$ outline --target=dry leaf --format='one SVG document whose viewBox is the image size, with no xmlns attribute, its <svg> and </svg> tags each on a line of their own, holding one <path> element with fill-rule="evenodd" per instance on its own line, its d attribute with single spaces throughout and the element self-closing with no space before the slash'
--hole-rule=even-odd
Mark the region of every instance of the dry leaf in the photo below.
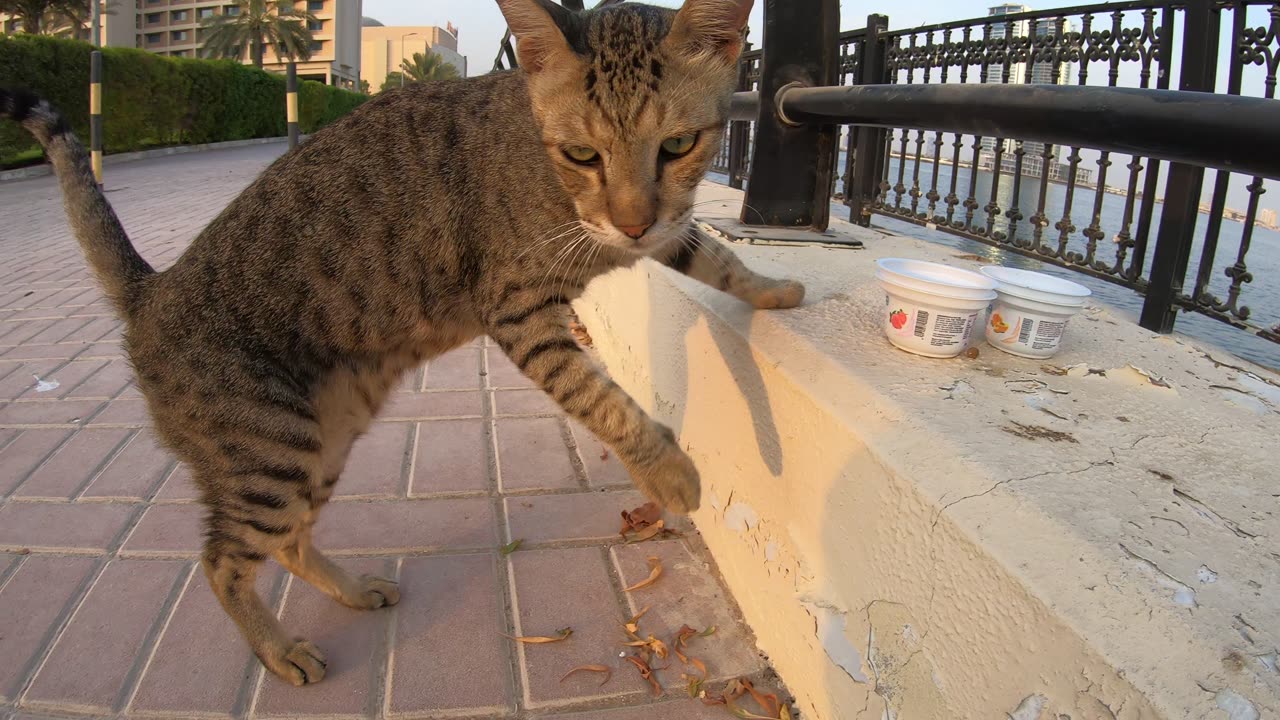
<svg viewBox="0 0 1280 720">
<path fill-rule="evenodd" d="M 653 689 L 655 697 L 660 697 L 662 694 L 662 687 L 653 675 L 653 670 L 643 659 L 633 656 L 629 656 L 625 659 L 634 665 L 639 672 L 642 678 L 649 682 Z"/>
<path fill-rule="evenodd" d="M 700 660 L 698 658 L 690 657 L 688 662 L 699 670 L 702 673 L 704 681 L 709 674 L 706 665 Z"/>
<path fill-rule="evenodd" d="M 530 644 L 541 644 L 559 642 L 564 640 L 571 636 L 573 632 L 572 628 L 566 627 L 557 631 L 557 635 L 553 637 L 541 636 L 529 636 L 517 637 L 503 634 L 504 636 L 521 643 Z"/>
<path fill-rule="evenodd" d="M 626 623 L 624 627 L 630 637 L 639 640 L 638 634 L 639 629 L 638 621 L 649 611 L 650 606 L 646 606 Z"/>
<path fill-rule="evenodd" d="M 710 626 L 705 630 L 698 634 L 698 637 L 704 638 L 713 635 L 717 630 L 717 626 Z"/>
<path fill-rule="evenodd" d="M 572 669 L 561 678 L 559 682 L 563 683 L 569 677 L 578 672 L 592 672 L 603 673 L 605 676 L 598 685 L 601 686 L 605 685 L 611 677 L 612 670 L 608 667 L 603 665 L 582 665 Z"/>
<path fill-rule="evenodd" d="M 651 569 L 650 575 L 644 580 L 624 589 L 624 592 L 631 592 L 652 585 L 661 576 L 663 569 L 660 558 L 652 556 L 648 558 L 648 562 Z"/>
<path fill-rule="evenodd" d="M 523 541 L 522 539 L 517 539 L 499 549 L 502 556 L 507 556 L 516 551 L 522 545 Z"/>
<path fill-rule="evenodd" d="M 760 707 L 766 711 L 766 714 L 771 720 L 776 719 L 779 713 L 779 701 L 776 694 L 765 695 L 755 689 L 753 685 L 749 680 L 743 679 L 741 682 L 753 699 Z"/>
<path fill-rule="evenodd" d="M 789 705 L 783 704 L 780 709 L 778 717 L 778 720 L 794 720 L 793 714 Z"/>
<path fill-rule="evenodd" d="M 696 698 L 701 694 L 704 681 L 702 678 L 688 678 L 687 690 L 690 698 Z"/>
<path fill-rule="evenodd" d="M 624 536 L 629 532 L 640 530 L 660 521 L 662 510 L 657 504 L 650 502 L 629 511 L 624 510 L 621 514 L 623 522 L 620 534 Z"/>
<path fill-rule="evenodd" d="M 653 538 L 666 529 L 664 521 L 660 519 L 655 523 L 637 532 L 627 539 L 627 544 L 646 541 Z"/>
</svg>

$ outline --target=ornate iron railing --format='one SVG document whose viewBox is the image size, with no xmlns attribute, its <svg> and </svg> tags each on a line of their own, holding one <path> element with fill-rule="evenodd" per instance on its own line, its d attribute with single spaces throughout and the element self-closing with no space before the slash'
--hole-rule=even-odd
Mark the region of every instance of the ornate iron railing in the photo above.
<svg viewBox="0 0 1280 720">
<path fill-rule="evenodd" d="M 1159 330 L 1171 329 L 1171 307 L 1194 310 L 1280 343 L 1280 305 L 1254 309 L 1245 302 L 1246 285 L 1255 281 L 1247 257 L 1259 232 L 1280 241 L 1280 228 L 1273 213 L 1264 211 L 1259 202 L 1267 187 L 1264 177 L 1192 167 L 1139 156 L 1011 138 L 977 136 L 926 130 L 851 126 L 844 134 L 834 199 L 850 207 L 850 220 L 866 225 L 876 216 L 920 225 L 992 245 L 1127 286 L 1165 305 L 1144 313 L 1144 325 Z M 1244 0 L 1197 2 L 1132 1 L 1000 15 L 894 31 L 887 30 L 888 18 L 872 15 L 863 29 L 841 34 L 839 84 L 1032 84 L 1180 89 L 1275 98 L 1280 51 L 1280 3 Z M 712 171 L 727 174 L 730 165 L 747 163 L 733 154 L 740 146 L 728 143 Z M 1152 267 L 1159 244 L 1180 250 L 1165 268 Z M 759 55 L 742 60 L 757 73 L 739 90 L 758 91 Z M 729 177 L 729 183 L 741 188 L 741 178 Z"/>
</svg>

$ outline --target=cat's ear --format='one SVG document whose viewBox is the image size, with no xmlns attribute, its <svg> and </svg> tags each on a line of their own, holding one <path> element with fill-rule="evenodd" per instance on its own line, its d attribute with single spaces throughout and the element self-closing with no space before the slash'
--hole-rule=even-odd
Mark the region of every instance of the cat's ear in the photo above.
<svg viewBox="0 0 1280 720">
<path fill-rule="evenodd" d="M 569 11 L 551 0 L 496 0 L 512 33 L 516 38 L 517 55 L 520 66 L 528 72 L 536 72 L 553 62 L 558 55 L 572 52 L 562 28 L 571 28 L 574 18 Z"/>
<path fill-rule="evenodd" d="M 667 39 L 681 54 L 702 55 L 712 55 L 731 62 L 736 60 L 742 48 L 745 30 L 754 0 L 686 0 L 675 19 Z"/>
</svg>

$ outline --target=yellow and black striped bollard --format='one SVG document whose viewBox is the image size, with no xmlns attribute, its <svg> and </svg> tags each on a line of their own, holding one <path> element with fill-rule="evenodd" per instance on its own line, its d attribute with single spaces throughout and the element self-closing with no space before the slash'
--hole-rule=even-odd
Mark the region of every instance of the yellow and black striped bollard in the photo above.
<svg viewBox="0 0 1280 720">
<path fill-rule="evenodd" d="M 289 149 L 296 147 L 299 137 L 298 110 L 298 101 L 296 67 L 294 62 L 287 63 L 286 86 L 287 122 Z"/>
<path fill-rule="evenodd" d="M 91 53 L 90 78 L 90 141 L 91 163 L 96 182 L 100 188 L 103 184 L 103 166 L 102 162 L 103 148 L 102 87 L 102 52 L 94 49 Z"/>
</svg>

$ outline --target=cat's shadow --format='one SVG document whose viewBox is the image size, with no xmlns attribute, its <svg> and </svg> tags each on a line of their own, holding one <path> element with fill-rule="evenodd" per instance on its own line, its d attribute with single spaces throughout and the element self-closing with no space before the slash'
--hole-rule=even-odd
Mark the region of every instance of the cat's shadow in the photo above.
<svg viewBox="0 0 1280 720">
<path fill-rule="evenodd" d="M 723 301 L 733 304 L 720 313 L 714 312 L 697 299 L 673 304 L 672 299 L 654 298 L 649 304 L 649 328 L 668 327 L 664 331 L 652 333 L 649 349 L 650 357 L 649 367 L 653 369 L 654 406 L 659 420 L 667 424 L 680 436 L 684 426 L 690 394 L 699 378 L 691 377 L 691 365 L 695 368 L 710 361 L 722 363 L 729 368 L 738 392 L 750 415 L 759 457 L 764 460 L 773 477 L 778 478 L 784 470 L 781 442 L 768 389 L 750 344 L 752 317 L 755 313 L 787 311 L 757 310 L 726 295 Z M 709 335 L 719 355 L 718 359 L 692 358 L 686 338 L 704 330 Z M 696 282 L 665 268 L 655 268 L 649 271 L 669 273 L 671 283 Z M 666 338 L 681 338 L 682 348 L 673 349 Z M 716 402 L 717 406 L 735 404 Z"/>
</svg>

